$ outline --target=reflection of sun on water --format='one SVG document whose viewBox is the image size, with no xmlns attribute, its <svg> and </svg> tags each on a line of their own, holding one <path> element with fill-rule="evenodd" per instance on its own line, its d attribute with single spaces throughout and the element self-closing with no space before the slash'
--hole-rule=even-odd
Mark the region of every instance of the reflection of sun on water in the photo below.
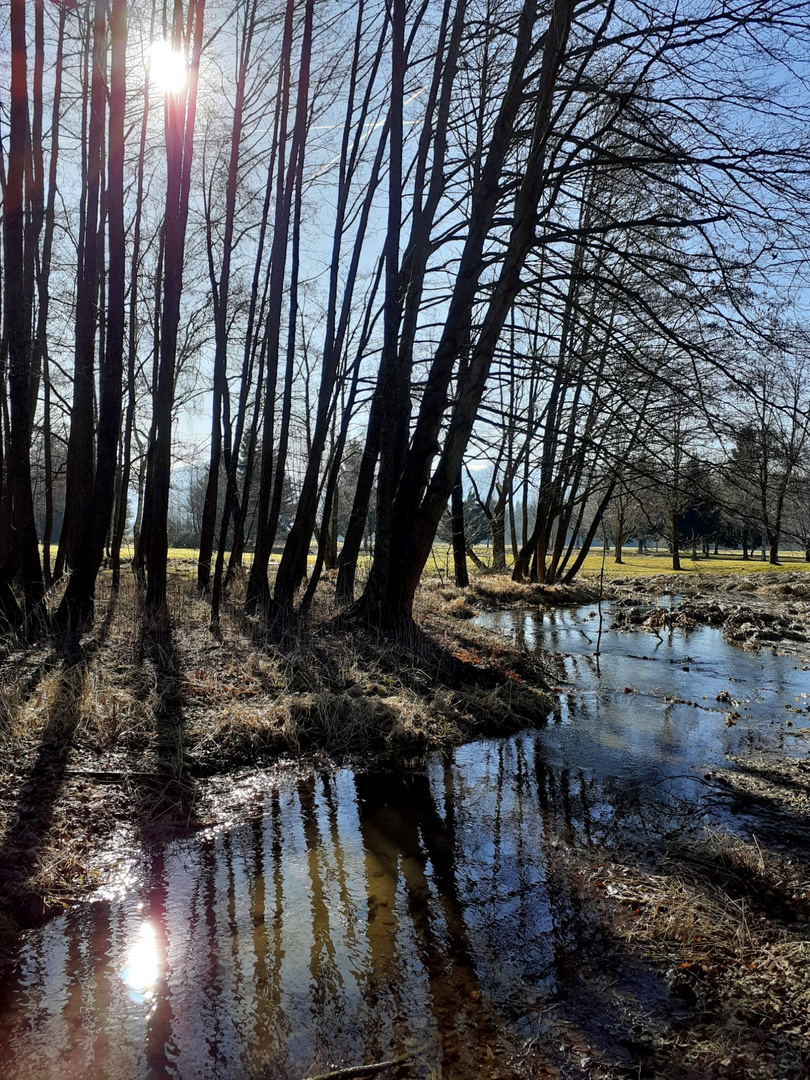
<svg viewBox="0 0 810 1080">
<path fill-rule="evenodd" d="M 171 44 L 165 40 L 157 40 L 151 45 L 149 51 L 150 62 L 149 67 L 150 77 L 160 90 L 168 94 L 180 93 L 185 87 L 187 75 L 187 68 L 185 59 L 183 55 L 173 50 Z"/>
<path fill-rule="evenodd" d="M 152 924 L 145 922 L 141 926 L 127 954 L 127 965 L 123 972 L 123 979 L 136 997 L 149 1000 L 157 980 L 159 965 L 156 933 Z"/>
</svg>

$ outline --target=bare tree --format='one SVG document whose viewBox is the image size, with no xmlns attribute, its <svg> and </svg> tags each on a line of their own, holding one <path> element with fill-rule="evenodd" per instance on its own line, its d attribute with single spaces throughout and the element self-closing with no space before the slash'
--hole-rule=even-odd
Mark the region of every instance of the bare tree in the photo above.
<svg viewBox="0 0 810 1080">
<path fill-rule="evenodd" d="M 203 31 L 204 0 L 189 0 L 188 11 L 184 13 L 182 0 L 175 0 L 172 21 L 172 45 L 175 50 L 190 54 L 188 79 L 181 93 L 165 93 L 164 113 L 167 163 L 167 179 L 164 225 L 164 264 L 158 377 L 154 402 L 154 435 L 149 457 L 140 541 L 143 548 L 147 575 L 146 608 L 155 615 L 165 612 L 168 549 L 167 522 L 171 460 L 171 430 L 186 228 L 188 216 L 200 56 Z"/>
</svg>

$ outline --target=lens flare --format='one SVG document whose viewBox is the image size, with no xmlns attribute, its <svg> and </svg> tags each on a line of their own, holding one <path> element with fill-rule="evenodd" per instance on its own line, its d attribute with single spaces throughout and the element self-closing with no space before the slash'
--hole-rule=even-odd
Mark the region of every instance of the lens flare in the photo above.
<svg viewBox="0 0 810 1080">
<path fill-rule="evenodd" d="M 165 40 L 158 40 L 151 45 L 149 51 L 149 67 L 150 77 L 160 90 L 167 94 L 179 94 L 184 90 L 187 78 L 187 67 L 185 57 L 174 50 L 169 42 Z"/>
</svg>

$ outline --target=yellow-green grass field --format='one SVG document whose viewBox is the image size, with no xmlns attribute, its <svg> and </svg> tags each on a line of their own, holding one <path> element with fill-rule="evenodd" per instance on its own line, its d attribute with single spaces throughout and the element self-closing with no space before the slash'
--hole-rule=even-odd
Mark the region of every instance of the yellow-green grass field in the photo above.
<svg viewBox="0 0 810 1080">
<path fill-rule="evenodd" d="M 759 551 L 744 561 L 739 551 L 722 551 L 717 555 L 692 559 L 690 551 L 681 553 L 681 573 L 720 574 L 750 574 L 810 571 L 810 564 L 799 551 L 780 551 L 780 564 L 775 566 L 761 560 Z M 587 577 L 601 575 L 604 561 L 604 573 L 606 577 L 644 577 L 662 574 L 674 574 L 671 555 L 668 551 L 649 552 L 639 555 L 634 548 L 624 550 L 622 563 L 616 563 L 613 550 L 603 559 L 602 548 L 595 548 L 586 558 L 580 574 Z M 448 545 L 436 544 L 424 572 L 429 577 L 452 573 L 452 553 Z M 169 554 L 172 572 L 183 575 L 196 573 L 197 550 L 171 547 Z M 486 565 L 491 561 L 491 549 L 484 545 L 478 545 L 474 551 Z M 360 572 L 370 563 L 370 556 L 360 554 Z M 280 552 L 275 552 L 271 557 L 271 569 L 279 564 Z M 243 567 L 248 568 L 252 560 L 252 552 L 245 552 Z M 315 562 L 315 552 L 311 551 L 308 562 L 311 568 Z M 131 558 L 131 552 L 123 548 L 122 558 Z"/>
<path fill-rule="evenodd" d="M 801 552 L 781 552 L 779 565 L 775 566 L 761 560 L 758 553 L 744 561 L 740 552 L 721 551 L 717 556 L 700 557 L 694 561 L 690 553 L 681 553 L 681 573 L 722 574 L 748 574 L 810 571 L 810 564 Z M 637 577 L 661 574 L 673 574 L 671 554 L 667 552 L 649 553 L 638 555 L 635 550 L 631 553 L 625 551 L 622 564 L 617 564 L 612 553 L 604 560 L 604 571 L 606 576 L 620 576 Z M 600 574 L 603 562 L 601 549 L 597 549 L 586 557 L 582 572 L 588 575 Z"/>
</svg>

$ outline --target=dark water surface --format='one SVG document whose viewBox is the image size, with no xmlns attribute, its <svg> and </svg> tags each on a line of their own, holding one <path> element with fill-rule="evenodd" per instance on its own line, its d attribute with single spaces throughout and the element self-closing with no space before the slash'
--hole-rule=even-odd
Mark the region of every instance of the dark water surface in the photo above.
<svg viewBox="0 0 810 1080">
<path fill-rule="evenodd" d="M 254 793 L 249 818 L 208 836 L 173 842 L 152 853 L 144 880 L 115 899 L 79 905 L 24 938 L 0 995 L 0 1076 L 6 1078 L 284 1078 L 385 1058 L 415 1045 L 426 1049 L 395 1076 L 500 1077 L 509 1047 L 540 1033 L 549 1008 L 565 998 L 600 945 L 599 931 L 582 906 L 567 856 L 587 851 L 590 841 L 671 827 L 685 799 L 691 806 L 702 796 L 704 771 L 755 744 L 789 743 L 783 706 L 810 689 L 808 676 L 794 657 L 748 654 L 725 645 L 717 630 L 667 631 L 661 641 L 646 634 L 603 633 L 597 671 L 595 619 L 584 609 L 546 613 L 495 613 L 479 620 L 494 630 L 558 653 L 561 711 L 540 731 L 468 745 L 414 775 L 272 772 Z M 724 688 L 739 704 L 720 704 L 714 699 Z M 724 718 L 733 708 L 741 718 L 730 728 Z"/>
</svg>

